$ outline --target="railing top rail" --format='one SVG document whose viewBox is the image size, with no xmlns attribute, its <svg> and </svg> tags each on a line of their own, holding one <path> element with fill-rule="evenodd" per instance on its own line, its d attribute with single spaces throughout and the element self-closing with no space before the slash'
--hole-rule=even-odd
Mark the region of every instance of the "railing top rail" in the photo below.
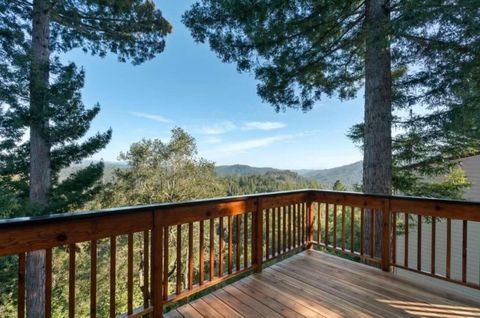
<svg viewBox="0 0 480 318">
<path fill-rule="evenodd" d="M 161 203 L 120 207 L 88 211 L 72 212 L 53 214 L 41 216 L 21 217 L 6 219 L 0 219 L 0 229 L 9 227 L 45 223 L 69 220 L 92 218 L 96 218 L 105 216 L 120 215 L 128 213 L 150 211 L 154 210 L 159 212 L 173 208 L 203 205 L 208 205 L 231 202 L 253 200 L 260 198 L 266 198 L 296 194 L 309 194 L 340 195 L 350 197 L 354 197 L 384 199 L 388 199 L 393 202 L 403 203 L 408 202 L 414 202 L 427 204 L 450 205 L 479 208 L 480 214 L 480 201 L 470 201 L 415 197 L 392 195 L 368 194 L 357 192 L 340 191 L 309 189 L 296 190 L 264 193 L 214 198 L 168 203 Z"/>
<path fill-rule="evenodd" d="M 190 206 L 205 205 L 252 200 L 262 197 L 263 198 L 295 194 L 308 193 L 316 190 L 306 189 L 298 189 L 300 190 L 283 191 L 233 196 L 212 198 L 177 202 L 158 203 L 152 204 L 128 206 L 94 210 L 73 212 L 60 213 L 40 216 L 21 217 L 6 219 L 0 219 L 0 229 L 11 226 L 44 223 L 68 220 L 82 219 L 86 218 L 119 215 L 135 212 L 140 212 L 156 210 L 160 212 L 171 208 L 186 207 Z"/>
</svg>

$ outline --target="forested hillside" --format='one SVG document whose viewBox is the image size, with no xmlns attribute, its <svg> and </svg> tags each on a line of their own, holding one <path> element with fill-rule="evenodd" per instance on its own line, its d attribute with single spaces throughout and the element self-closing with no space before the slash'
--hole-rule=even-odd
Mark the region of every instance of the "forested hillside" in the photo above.
<svg viewBox="0 0 480 318">
<path fill-rule="evenodd" d="M 352 190 L 354 185 L 363 183 L 362 182 L 363 161 L 359 161 L 354 163 L 350 164 L 329 169 L 313 170 L 296 170 L 297 173 L 302 176 L 308 178 L 313 179 L 323 184 L 328 188 L 331 189 L 336 181 L 339 180 L 346 185 L 348 190 Z"/>
<path fill-rule="evenodd" d="M 284 170 L 270 168 L 272 167 L 253 167 L 246 165 L 236 164 L 234 165 L 221 165 L 215 167 L 215 171 L 218 176 L 230 176 L 235 175 L 239 176 L 254 175 L 262 175 L 268 172 L 279 172 Z"/>
<path fill-rule="evenodd" d="M 320 189 L 324 187 L 319 182 L 301 177 L 296 172 L 278 170 L 264 173 L 265 174 L 243 175 L 233 175 L 220 178 L 226 187 L 227 195 L 236 195 L 267 192 L 282 191 L 297 189 L 314 188 Z"/>
<path fill-rule="evenodd" d="M 215 174 L 223 186 L 222 195 L 226 196 L 278 191 L 309 188 L 326 188 L 331 189 L 334 183 L 337 179 L 333 180 L 332 185 L 325 186 L 327 183 L 320 182 L 312 177 L 302 177 L 299 173 L 287 170 L 276 169 L 268 167 L 261 168 L 237 164 L 239 165 L 232 165 L 216 166 L 214 170 Z M 113 182 L 117 171 L 125 171 L 129 169 L 128 164 L 121 162 L 105 162 L 103 181 L 105 183 Z M 65 178 L 72 173 L 88 165 L 90 162 L 84 162 L 65 169 L 61 172 L 61 177 Z M 336 178 L 333 173 L 330 178 Z M 343 182 L 349 185 L 349 183 Z"/>
</svg>

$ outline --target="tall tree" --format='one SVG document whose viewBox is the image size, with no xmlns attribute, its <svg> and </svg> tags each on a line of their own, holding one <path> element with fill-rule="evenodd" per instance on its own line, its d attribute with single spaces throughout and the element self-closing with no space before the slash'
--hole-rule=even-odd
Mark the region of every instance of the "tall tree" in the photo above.
<svg viewBox="0 0 480 318">
<path fill-rule="evenodd" d="M 195 40 L 208 43 L 223 61 L 236 63 L 239 71 L 253 71 L 258 80 L 257 93 L 278 111 L 290 107 L 308 110 L 324 95 L 330 96 L 335 94 L 342 99 L 354 97 L 360 88 L 365 88 L 365 115 L 362 127 L 364 159 L 363 190 L 368 193 L 390 194 L 392 190 L 392 110 L 406 110 L 417 107 L 429 110 L 456 105 L 457 109 L 465 106 L 464 100 L 472 100 L 472 93 L 478 95 L 470 88 L 480 68 L 479 9 L 478 0 L 447 1 L 431 0 L 331 0 L 289 0 L 243 1 L 202 0 L 197 2 L 184 14 L 184 22 L 190 29 Z M 381 217 L 377 217 L 376 227 L 381 226 Z"/>
<path fill-rule="evenodd" d="M 225 195 L 224 186 L 216 176 L 214 163 L 198 157 L 195 139 L 181 128 L 173 128 L 171 139 L 167 142 L 157 139 L 140 141 L 132 144 L 128 152 L 120 154 L 119 159 L 127 163 L 127 168 L 117 169 L 114 174 L 112 181 L 107 184 L 95 201 L 95 208 L 109 207 L 123 205 L 146 204 L 165 202 L 175 202 L 219 196 Z"/>
<path fill-rule="evenodd" d="M 59 61 L 59 54 L 77 48 L 95 55 L 105 56 L 109 52 L 117 54 L 120 61 L 131 60 L 135 65 L 152 58 L 164 50 L 164 38 L 172 29 L 152 1 L 134 0 L 111 1 L 69 0 L 35 0 L 31 1 L 1 1 L 0 10 L 2 19 L 0 27 L 3 60 L 0 66 L 2 75 L 0 93 L 2 112 L 1 131 L 2 137 L 2 175 L 10 175 L 6 180 L 24 188 L 27 183 L 30 211 L 40 213 L 78 205 L 93 195 L 98 188 L 96 184 L 103 171 L 102 164 L 92 165 L 82 171 L 76 173 L 62 183 L 57 182 L 59 169 L 89 156 L 105 146 L 110 138 L 111 132 L 95 135 L 80 144 L 74 141 L 85 135 L 91 121 L 99 111 L 98 105 L 89 110 L 84 109 L 79 91 L 83 84 L 84 71 L 78 71 L 74 64 L 63 66 Z M 27 254 L 27 312 L 30 317 L 42 317 L 44 313 L 44 278 L 45 256 L 43 251 Z M 29 140 L 25 142 L 22 137 L 29 133 Z"/>
<path fill-rule="evenodd" d="M 336 191 L 347 191 L 347 188 L 340 180 L 336 180 L 334 184 L 332 189 Z"/>
</svg>

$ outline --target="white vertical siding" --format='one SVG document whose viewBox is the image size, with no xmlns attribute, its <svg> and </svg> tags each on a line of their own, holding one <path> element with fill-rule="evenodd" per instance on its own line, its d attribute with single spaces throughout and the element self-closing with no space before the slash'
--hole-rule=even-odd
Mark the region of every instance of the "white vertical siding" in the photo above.
<svg viewBox="0 0 480 318">
<path fill-rule="evenodd" d="M 478 284 L 480 283 L 480 222 L 468 222 L 467 241 L 467 282 Z M 458 220 L 452 220 L 452 230 L 451 235 L 452 239 L 451 248 L 451 278 L 455 280 L 462 280 L 462 253 L 463 231 L 462 221 Z M 437 219 L 436 228 L 436 243 L 435 252 L 436 256 L 435 265 L 437 275 L 446 276 L 446 219 Z M 423 218 L 421 241 L 422 239 L 421 267 L 422 271 L 431 272 L 431 245 L 432 231 L 431 222 L 427 221 Z M 415 214 L 410 218 L 409 237 L 409 247 L 408 268 L 417 269 L 417 246 L 418 234 L 416 222 L 417 218 Z M 402 234 L 397 234 L 396 245 L 396 262 L 403 267 L 405 255 L 404 252 L 405 236 Z M 399 217 L 403 218 L 403 214 Z"/>
</svg>

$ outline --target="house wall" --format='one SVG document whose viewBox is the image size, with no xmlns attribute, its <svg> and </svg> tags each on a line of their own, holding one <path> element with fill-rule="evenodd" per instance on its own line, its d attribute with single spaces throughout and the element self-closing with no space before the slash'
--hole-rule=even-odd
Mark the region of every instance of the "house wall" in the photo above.
<svg viewBox="0 0 480 318">
<path fill-rule="evenodd" d="M 478 284 L 480 283 L 480 222 L 467 222 L 467 282 Z M 463 226 L 461 220 L 452 220 L 451 267 L 451 278 L 457 280 L 462 280 L 462 254 Z M 436 259 L 435 261 L 436 273 L 442 276 L 446 275 L 446 219 L 437 219 L 436 226 L 436 244 L 435 251 Z M 432 230 L 431 221 L 423 219 L 422 223 L 421 240 L 422 245 L 421 260 L 421 267 L 422 271 L 431 272 Z M 409 247 L 408 268 L 417 269 L 417 244 L 418 240 L 417 221 L 417 216 L 411 216 L 410 220 L 409 235 Z M 432 278 L 426 277 L 425 282 L 430 285 L 443 286 L 455 292 L 465 292 L 471 296 L 480 297 L 480 291 L 446 283 L 442 281 L 434 282 Z M 405 235 L 401 234 L 397 234 L 396 243 L 396 262 L 401 265 L 404 265 L 405 255 Z M 397 273 L 401 276 L 410 278 L 418 275 L 405 271 L 399 270 Z M 402 220 L 405 215 L 400 215 L 398 219 Z M 414 279 L 418 282 L 418 277 Z"/>
<path fill-rule="evenodd" d="M 465 191 L 464 198 L 467 200 L 480 201 L 480 155 L 469 157 L 461 160 L 461 166 L 465 172 L 465 174 L 470 182 L 473 183 L 471 187 Z"/>
</svg>

